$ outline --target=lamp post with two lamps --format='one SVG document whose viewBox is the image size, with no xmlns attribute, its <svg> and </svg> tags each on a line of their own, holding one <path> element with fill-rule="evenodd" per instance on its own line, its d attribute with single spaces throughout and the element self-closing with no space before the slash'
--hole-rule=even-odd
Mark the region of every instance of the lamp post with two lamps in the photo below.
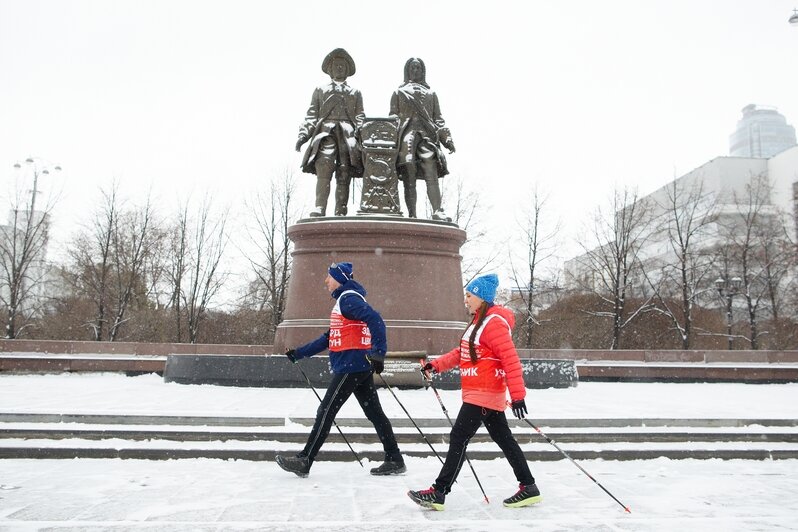
<svg viewBox="0 0 798 532">
<path fill-rule="evenodd" d="M 728 347 L 729 351 L 733 349 L 732 322 L 732 309 L 733 297 L 739 294 L 742 286 L 742 279 L 739 277 L 734 277 L 730 279 L 718 278 L 714 283 L 721 299 L 725 298 L 726 308 L 727 329 Z"/>
<path fill-rule="evenodd" d="M 0 230 L 0 238 L 4 242 L 0 249 L 0 262 L 3 266 L 0 276 L 0 280 L 4 286 L 3 305 L 7 315 L 5 327 L 5 337 L 11 339 L 16 338 L 19 331 L 17 322 L 21 316 L 35 308 L 42 295 L 48 228 L 48 218 L 52 205 L 48 202 L 43 206 L 36 205 L 39 191 L 39 178 L 61 170 L 58 166 L 30 157 L 23 164 L 15 163 L 15 168 L 24 172 L 31 171 L 33 177 L 29 200 L 20 192 L 12 202 L 8 224 Z M 17 183 L 24 186 L 28 181 L 23 175 Z"/>
<path fill-rule="evenodd" d="M 50 169 L 57 171 L 61 171 L 61 167 L 57 165 L 46 165 L 40 166 L 34 158 L 29 157 L 25 160 L 25 164 L 32 168 L 33 176 L 33 186 L 31 194 L 32 194 L 30 208 L 31 214 L 35 209 L 36 197 L 38 193 L 38 180 L 40 175 L 50 175 Z M 19 170 L 23 166 L 19 163 L 15 163 L 14 168 Z"/>
</svg>

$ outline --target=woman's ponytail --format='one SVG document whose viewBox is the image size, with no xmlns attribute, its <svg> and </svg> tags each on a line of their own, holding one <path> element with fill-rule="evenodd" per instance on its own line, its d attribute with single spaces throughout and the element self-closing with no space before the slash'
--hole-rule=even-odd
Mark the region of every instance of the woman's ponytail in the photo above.
<svg viewBox="0 0 798 532">
<path fill-rule="evenodd" d="M 486 317 L 489 306 L 487 302 L 483 301 L 476 313 L 476 320 L 474 326 L 470 335 L 468 344 L 470 357 L 472 364 L 476 364 L 477 360 L 477 355 L 474 344 L 477 332 L 482 325 Z"/>
</svg>

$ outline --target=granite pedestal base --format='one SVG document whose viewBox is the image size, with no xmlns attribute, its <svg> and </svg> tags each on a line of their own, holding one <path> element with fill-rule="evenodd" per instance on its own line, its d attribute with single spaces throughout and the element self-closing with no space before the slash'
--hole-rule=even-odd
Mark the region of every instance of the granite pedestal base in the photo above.
<svg viewBox="0 0 798 532">
<path fill-rule="evenodd" d="M 319 355 L 299 361 L 296 368 L 285 356 L 221 355 L 168 355 L 164 372 L 164 381 L 182 384 L 207 384 L 246 387 L 307 387 L 303 371 L 314 387 L 323 389 L 329 384 L 331 375 L 327 356 Z M 576 386 L 578 379 L 574 360 L 541 360 L 521 359 L 526 388 L 560 388 Z M 373 377 L 377 387 L 384 386 L 383 379 L 392 387 L 403 388 L 420 388 L 425 385 L 419 369 L 418 359 L 406 356 L 394 356 L 387 360 L 382 375 Z M 455 369 L 434 376 L 435 387 L 442 389 L 460 389 L 459 371 Z"/>
<path fill-rule="evenodd" d="M 354 278 L 366 288 L 368 303 L 380 312 L 386 324 L 389 351 L 420 351 L 431 354 L 439 354 L 457 346 L 468 317 L 464 308 L 460 249 L 466 238 L 466 233 L 451 223 L 380 216 L 358 216 L 354 217 L 315 218 L 304 219 L 289 228 L 288 233 L 294 244 L 292 274 L 289 284 L 283 322 L 278 327 L 274 344 L 275 352 L 279 353 L 314 339 L 328 329 L 330 312 L 334 302 L 323 284 L 330 263 L 347 261 L 354 264 Z"/>
</svg>

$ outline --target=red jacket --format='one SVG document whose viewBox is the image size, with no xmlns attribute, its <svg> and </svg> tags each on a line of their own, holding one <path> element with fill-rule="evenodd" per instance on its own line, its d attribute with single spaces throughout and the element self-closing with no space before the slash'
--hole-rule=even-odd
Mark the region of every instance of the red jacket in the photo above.
<svg viewBox="0 0 798 532">
<path fill-rule="evenodd" d="M 499 305 L 494 305 L 489 308 L 483 324 L 477 332 L 474 342 L 477 358 L 476 365 L 471 362 L 468 342 L 476 320 L 476 316 L 463 335 L 460 346 L 431 362 L 437 372 L 442 372 L 459 365 L 460 370 L 463 401 L 494 410 L 504 411 L 508 405 L 506 395 L 508 388 L 512 401 L 524 399 L 526 394 L 521 364 L 511 336 L 511 331 L 515 321 L 512 311 Z"/>
</svg>

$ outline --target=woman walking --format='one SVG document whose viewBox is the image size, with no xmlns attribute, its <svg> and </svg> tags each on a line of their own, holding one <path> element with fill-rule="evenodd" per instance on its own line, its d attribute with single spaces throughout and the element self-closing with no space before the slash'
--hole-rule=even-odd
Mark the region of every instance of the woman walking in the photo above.
<svg viewBox="0 0 798 532">
<path fill-rule="evenodd" d="M 504 506 L 514 508 L 527 506 L 541 501 L 541 496 L 522 451 L 509 428 L 504 411 L 507 407 L 506 393 L 509 388 L 512 412 L 519 420 L 528 412 L 524 400 L 526 394 L 520 361 L 511 337 L 511 332 L 515 320 L 511 310 L 494 303 L 499 278 L 493 273 L 473 279 L 466 287 L 465 303 L 473 318 L 462 337 L 460 346 L 423 366 L 426 372 L 443 372 L 459 365 L 461 378 L 463 403 L 451 432 L 449 448 L 445 462 L 436 480 L 428 490 L 408 491 L 408 496 L 420 506 L 443 511 L 445 496 L 450 492 L 463 464 L 468 443 L 483 423 L 492 439 L 497 443 L 509 462 L 519 483 L 519 491 L 503 501 Z"/>
</svg>

